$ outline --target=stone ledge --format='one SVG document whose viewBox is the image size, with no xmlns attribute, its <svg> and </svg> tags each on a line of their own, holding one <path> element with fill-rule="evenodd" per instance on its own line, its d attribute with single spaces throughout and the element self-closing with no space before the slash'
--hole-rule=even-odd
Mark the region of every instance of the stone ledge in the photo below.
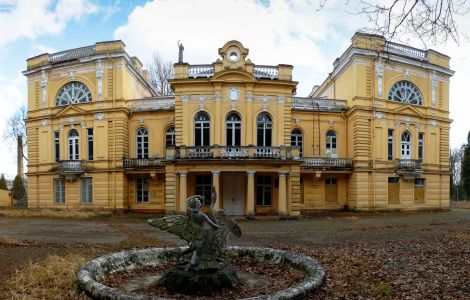
<svg viewBox="0 0 470 300">
<path fill-rule="evenodd" d="M 132 269 L 139 266 L 152 265 L 157 265 L 184 251 L 188 247 L 177 247 L 173 248 L 152 248 L 137 250 L 131 250 L 114 253 L 97 258 L 85 264 L 77 271 L 76 275 L 78 288 L 86 293 L 94 299 L 116 299 L 120 300 L 141 299 L 167 299 L 165 298 L 148 296 L 127 292 L 106 286 L 98 282 L 101 277 L 109 273 L 126 269 Z M 245 299 L 301 299 L 309 292 L 321 285 L 325 274 L 323 267 L 314 258 L 291 252 L 269 248 L 250 247 L 238 246 L 232 246 L 227 248 L 227 254 L 231 256 L 240 257 L 249 256 L 256 260 L 268 261 L 290 265 L 305 272 L 306 276 L 303 281 L 289 288 L 271 294 L 247 298 Z"/>
</svg>

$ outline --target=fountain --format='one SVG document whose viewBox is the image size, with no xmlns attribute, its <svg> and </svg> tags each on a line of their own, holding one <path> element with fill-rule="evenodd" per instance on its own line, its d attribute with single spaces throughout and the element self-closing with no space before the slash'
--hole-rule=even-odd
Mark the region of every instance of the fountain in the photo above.
<svg viewBox="0 0 470 300">
<path fill-rule="evenodd" d="M 249 299 L 290 299 L 301 298 L 321 284 L 324 277 L 324 270 L 315 259 L 291 252 L 268 248 L 233 246 L 227 246 L 230 235 L 241 237 L 241 230 L 237 223 L 221 209 L 215 209 L 216 194 L 213 188 L 211 198 L 211 203 L 208 214 L 201 212 L 203 197 L 198 195 L 192 196 L 187 199 L 187 216 L 177 215 L 147 220 L 150 225 L 174 234 L 188 242 L 188 247 L 162 248 L 155 248 L 124 251 L 103 256 L 95 259 L 82 266 L 77 272 L 77 283 L 79 288 L 95 299 L 164 299 L 159 297 L 155 297 L 121 290 L 104 285 L 99 281 L 105 276 L 123 270 L 130 270 L 144 266 L 155 266 L 171 260 L 177 259 L 176 265 L 161 276 L 156 284 L 176 294 L 199 295 L 209 296 L 215 295 L 223 289 L 232 289 L 237 285 L 239 278 L 236 269 L 225 258 L 240 259 L 246 257 L 260 261 L 273 262 L 279 264 L 284 264 L 300 270 L 306 274 L 303 281 L 283 290 L 266 295 L 254 297 Z"/>
</svg>

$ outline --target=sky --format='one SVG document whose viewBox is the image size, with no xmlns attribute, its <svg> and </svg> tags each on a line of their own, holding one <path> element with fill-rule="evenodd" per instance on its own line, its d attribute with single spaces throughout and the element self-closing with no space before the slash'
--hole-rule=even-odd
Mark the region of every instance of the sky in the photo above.
<svg viewBox="0 0 470 300">
<path fill-rule="evenodd" d="M 19 107 L 27 102 L 26 78 L 20 72 L 26 69 L 26 59 L 46 52 L 50 53 L 93 44 L 99 41 L 118 39 L 123 40 L 130 55 L 138 57 L 145 64 L 149 64 L 154 51 L 168 61 L 176 61 L 178 53 L 177 41 L 181 41 L 185 46 L 184 60 L 192 64 L 210 64 L 218 58 L 217 50 L 229 40 L 238 40 L 250 50 L 249 57 L 254 64 L 265 65 L 290 64 L 294 66 L 293 77 L 298 83 L 297 95 L 306 97 L 315 84 L 320 84 L 333 69 L 332 63 L 350 44 L 351 38 L 355 32 L 368 25 L 366 18 L 352 14 L 354 1 L 340 0 L 329 0 L 326 6 L 320 9 L 320 0 L 163 0 L 146 1 L 104 0 L 100 1 L 86 0 L 0 0 L 0 136 L 3 141 L 0 145 L 0 171 L 10 180 L 16 174 L 16 146 L 3 138 L 7 120 Z M 451 67 L 456 73 L 451 80 L 450 97 L 451 125 L 451 147 L 457 147 L 464 143 L 470 128 L 468 117 L 470 102 L 466 98 L 470 72 L 470 41 L 465 34 L 458 45 L 452 42 L 429 47 L 451 56 Z M 470 35 L 470 20 L 468 16 L 457 16 L 461 31 Z M 406 43 L 422 48 L 418 40 L 408 39 Z"/>
</svg>

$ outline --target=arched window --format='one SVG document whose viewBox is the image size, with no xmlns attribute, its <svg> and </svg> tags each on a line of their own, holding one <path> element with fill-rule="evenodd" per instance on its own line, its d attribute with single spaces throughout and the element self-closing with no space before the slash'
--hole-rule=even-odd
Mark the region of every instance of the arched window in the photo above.
<svg viewBox="0 0 470 300">
<path fill-rule="evenodd" d="M 422 105 L 423 103 L 423 99 L 421 94 L 418 88 L 412 83 L 406 80 L 402 80 L 395 83 L 390 90 L 388 96 L 388 100 L 409 104 Z"/>
<path fill-rule="evenodd" d="M 335 131 L 331 130 L 329 130 L 326 135 L 326 157 L 337 158 L 337 136 Z"/>
<path fill-rule="evenodd" d="M 69 160 L 79 160 L 79 135 L 77 130 L 73 129 L 69 132 L 68 138 L 69 152 Z"/>
<path fill-rule="evenodd" d="M 137 144 L 136 145 L 137 158 L 148 158 L 148 132 L 146 128 L 139 128 L 137 131 L 136 140 Z"/>
<path fill-rule="evenodd" d="M 241 144 L 241 119 L 238 113 L 232 112 L 227 116 L 226 121 L 226 145 L 229 146 L 240 146 Z"/>
<path fill-rule="evenodd" d="M 302 156 L 303 150 L 303 137 L 302 132 L 298 129 L 293 129 L 291 133 L 291 146 L 297 146 L 299 147 L 299 151 L 301 157 Z"/>
<path fill-rule="evenodd" d="M 209 146 L 210 144 L 210 119 L 207 113 L 203 112 L 198 112 L 200 113 L 197 113 L 194 120 L 195 120 L 195 146 Z"/>
<path fill-rule="evenodd" d="M 175 145 L 175 127 L 173 126 L 171 126 L 167 128 L 166 133 L 166 147 L 174 147 Z"/>
<path fill-rule="evenodd" d="M 257 146 L 263 146 L 268 147 L 272 146 L 272 120 L 271 116 L 267 113 L 262 113 L 258 115 L 257 120 Z"/>
<path fill-rule="evenodd" d="M 91 93 L 84 83 L 74 81 L 69 83 L 62 87 L 57 96 L 56 101 L 56 106 L 61 106 L 79 103 L 92 102 L 92 97 Z"/>
<path fill-rule="evenodd" d="M 411 136 L 409 132 L 405 131 L 406 132 L 403 132 L 401 139 L 401 159 L 411 159 Z"/>
</svg>

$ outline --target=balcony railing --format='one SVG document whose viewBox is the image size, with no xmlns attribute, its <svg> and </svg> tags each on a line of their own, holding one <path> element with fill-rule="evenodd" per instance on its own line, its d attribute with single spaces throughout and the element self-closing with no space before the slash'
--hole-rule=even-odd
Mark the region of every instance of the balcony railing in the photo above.
<svg viewBox="0 0 470 300">
<path fill-rule="evenodd" d="M 85 172 L 86 170 L 86 161 L 82 160 L 63 160 L 58 162 L 58 166 L 57 169 L 60 174 L 80 174 Z"/>
<path fill-rule="evenodd" d="M 93 55 L 96 53 L 96 49 L 94 45 L 93 46 L 89 46 L 68 50 L 59 52 L 52 54 L 49 55 L 48 59 L 51 63 L 76 59 Z"/>
<path fill-rule="evenodd" d="M 310 98 L 296 97 L 292 97 L 292 109 L 307 110 L 330 111 L 347 111 L 347 101 L 343 100 L 330 99 Z"/>
<path fill-rule="evenodd" d="M 256 65 L 253 68 L 253 75 L 258 78 L 273 79 L 277 79 L 279 74 L 278 67 L 276 66 Z"/>
<path fill-rule="evenodd" d="M 412 172 L 421 171 L 422 169 L 421 160 L 409 159 L 397 159 L 396 162 L 395 166 L 398 171 L 408 171 Z"/>
<path fill-rule="evenodd" d="M 174 110 L 175 106 L 175 100 L 174 96 L 164 96 L 160 97 L 155 97 L 147 99 L 135 100 L 131 100 L 127 101 L 128 108 L 132 111 L 146 111 L 169 110 Z"/>
<path fill-rule="evenodd" d="M 301 166 L 306 168 L 325 169 L 348 169 L 353 168 L 353 160 L 350 158 L 336 158 L 316 157 L 306 157 L 302 158 L 303 162 Z"/>
<path fill-rule="evenodd" d="M 131 168 L 145 168 L 160 167 L 164 166 L 164 165 L 161 159 L 149 158 L 124 158 L 123 161 L 124 168 L 128 169 Z"/>
<path fill-rule="evenodd" d="M 189 68 L 188 72 L 189 77 L 196 78 L 208 78 L 214 75 L 214 69 L 213 65 L 208 64 L 206 65 L 190 65 Z"/>
<path fill-rule="evenodd" d="M 385 49 L 389 52 L 414 58 L 417 59 L 423 60 L 427 60 L 427 52 L 419 49 L 404 45 L 391 42 L 386 42 L 385 47 Z"/>
<path fill-rule="evenodd" d="M 298 147 L 288 147 L 284 146 L 276 147 L 239 146 L 219 146 L 215 145 L 213 146 L 201 146 L 203 147 L 192 146 L 188 147 L 184 146 L 173 148 L 167 148 L 167 159 L 276 159 L 289 159 L 298 160 L 300 159 Z"/>
</svg>

